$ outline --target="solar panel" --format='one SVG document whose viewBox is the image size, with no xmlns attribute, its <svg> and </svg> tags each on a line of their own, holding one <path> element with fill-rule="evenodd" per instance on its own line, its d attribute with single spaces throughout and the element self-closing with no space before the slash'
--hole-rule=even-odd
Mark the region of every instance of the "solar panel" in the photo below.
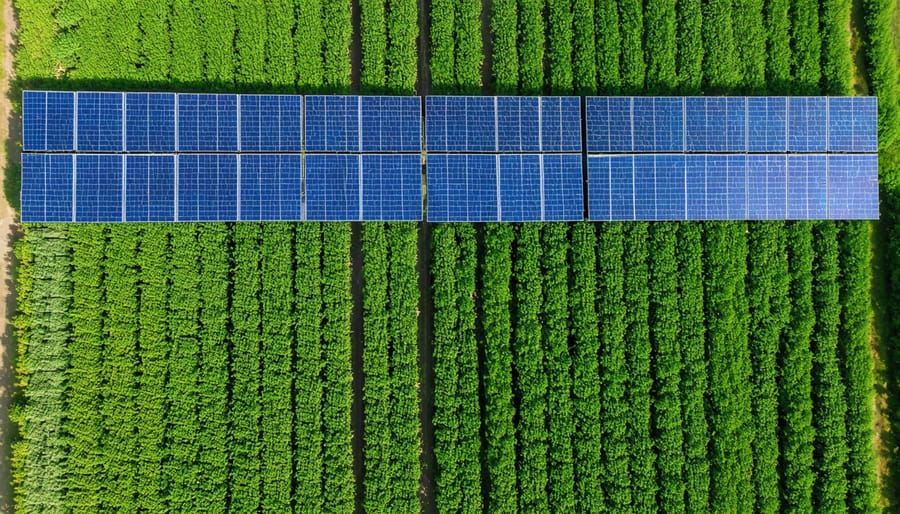
<svg viewBox="0 0 900 514">
<path fill-rule="evenodd" d="M 417 154 L 367 154 L 362 156 L 362 220 L 367 221 L 420 221 L 422 217 L 422 171 L 421 156 Z"/>
<path fill-rule="evenodd" d="M 305 197 L 306 219 L 310 221 L 359 221 L 362 216 L 360 189 L 362 180 L 360 172 L 361 155 L 331 154 L 308 154 L 305 159 Z"/>
<path fill-rule="evenodd" d="M 178 156 L 177 163 L 177 203 L 177 221 L 237 221 L 237 155 L 227 154 L 184 154 Z"/>
<path fill-rule="evenodd" d="M 583 172 L 583 163 L 581 154 L 550 154 L 548 155 L 541 155 L 543 184 L 543 212 L 542 221 L 578 221 L 584 219 L 584 212 L 583 187 L 584 183 Z"/>
<path fill-rule="evenodd" d="M 541 152 L 581 152 L 581 109 L 579 97 L 541 97 L 540 121 L 541 133 Z"/>
<path fill-rule="evenodd" d="M 685 99 L 686 151 L 691 152 L 722 152 L 727 150 L 728 122 L 726 97 L 690 97 Z"/>
<path fill-rule="evenodd" d="M 175 155 L 126 155 L 126 181 L 125 222 L 168 222 L 175 221 Z"/>
<path fill-rule="evenodd" d="M 831 97 L 827 99 L 828 105 L 828 152 L 877 152 L 877 97 Z"/>
<path fill-rule="evenodd" d="M 182 152 L 234 152 L 238 151 L 237 95 L 197 94 L 179 94 L 177 98 L 178 109 L 178 131 L 177 140 L 178 150 Z"/>
<path fill-rule="evenodd" d="M 587 163 L 588 203 L 588 219 L 596 221 L 607 221 L 611 219 L 610 156 L 588 156 Z"/>
<path fill-rule="evenodd" d="M 684 150 L 684 124 L 683 99 L 679 97 L 634 97 L 633 104 L 634 152 L 679 152 Z"/>
<path fill-rule="evenodd" d="M 826 157 L 822 154 L 817 155 L 813 154 L 804 155 L 788 155 L 787 180 L 787 219 L 824 219 L 827 215 Z"/>
<path fill-rule="evenodd" d="M 22 173 L 21 194 L 22 222 L 73 222 L 72 200 L 73 196 L 73 156 L 69 154 L 35 154 L 23 153 L 21 164 Z"/>
<path fill-rule="evenodd" d="M 305 101 L 305 151 L 310 152 L 357 152 L 362 150 L 362 143 L 359 130 L 361 118 L 361 114 L 359 109 L 360 97 L 354 96 L 306 96 Z"/>
<path fill-rule="evenodd" d="M 428 155 L 428 220 L 432 222 L 482 222 L 499 220 L 497 186 L 498 179 L 497 170 L 498 156 L 478 154 L 455 154 L 441 155 Z"/>
<path fill-rule="evenodd" d="M 542 206 L 542 181 L 543 183 L 541 156 L 534 154 L 525 155 L 521 154 L 499 155 L 500 220 L 511 222 L 541 221 L 543 217 Z"/>
<path fill-rule="evenodd" d="M 497 115 L 494 97 L 465 97 L 431 96 L 426 98 L 426 149 L 430 152 L 494 152 L 498 150 Z"/>
<path fill-rule="evenodd" d="M 302 191 L 301 174 L 301 156 L 296 154 L 245 154 L 240 156 L 240 221 L 302 221 L 301 203 Z"/>
<path fill-rule="evenodd" d="M 75 94 L 70 92 L 23 91 L 23 151 L 74 151 L 74 100 Z"/>
<path fill-rule="evenodd" d="M 686 183 L 687 207 L 686 218 L 692 220 L 703 220 L 710 219 L 708 195 L 707 159 L 707 155 L 687 155 L 685 158 L 685 177 Z M 717 206 L 720 202 L 712 202 Z"/>
<path fill-rule="evenodd" d="M 77 150 L 83 152 L 120 152 L 124 150 L 123 131 L 123 93 L 99 92 L 79 92 L 76 97 L 77 103 Z"/>
<path fill-rule="evenodd" d="M 635 165 L 635 155 L 610 156 L 610 186 L 611 220 L 615 221 L 622 220 L 636 220 L 635 214 L 636 188 Z"/>
<path fill-rule="evenodd" d="M 289 95 L 240 95 L 240 152 L 301 152 L 302 112 L 302 97 Z"/>
<path fill-rule="evenodd" d="M 727 183 L 727 219 L 749 219 L 749 191 L 750 187 L 756 187 L 750 185 L 748 170 L 748 155 L 725 155 L 725 160 Z M 708 161 L 707 166 L 709 180 L 711 181 L 715 178 L 709 175 L 711 167 Z"/>
<path fill-rule="evenodd" d="M 748 139 L 748 152 L 783 152 L 787 150 L 786 128 L 787 124 L 786 118 L 787 104 L 785 97 L 747 97 L 747 123 L 749 128 Z"/>
<path fill-rule="evenodd" d="M 541 103 L 540 97 L 516 97 L 505 96 L 497 97 L 498 141 L 498 151 L 515 153 L 520 152 L 539 152 L 541 147 L 541 123 L 540 119 Z"/>
<path fill-rule="evenodd" d="M 632 97 L 588 97 L 585 99 L 586 113 L 587 149 L 589 153 L 600 153 L 629 152 L 633 151 L 633 128 Z"/>
<path fill-rule="evenodd" d="M 686 200 L 685 163 L 683 155 L 655 155 L 655 188 L 656 220 L 684 220 L 686 216 Z"/>
<path fill-rule="evenodd" d="M 361 100 L 362 108 L 362 152 L 421 152 L 421 101 L 420 97 L 380 96 L 362 96 Z"/>
<path fill-rule="evenodd" d="M 124 151 L 131 152 L 145 152 L 162 153 L 175 151 L 175 93 L 125 93 L 126 146 Z"/>
<path fill-rule="evenodd" d="M 827 132 L 826 99 L 822 97 L 790 97 L 788 101 L 788 132 L 789 152 L 825 152 L 827 144 Z"/>
<path fill-rule="evenodd" d="M 828 219 L 878 219 L 879 213 L 877 171 L 878 158 L 877 154 L 836 154 L 827 156 L 828 190 Z"/>
<path fill-rule="evenodd" d="M 123 207 L 122 195 L 124 186 L 123 175 L 124 156 L 120 155 L 100 154 L 80 154 L 75 156 L 75 222 L 123 222 Z"/>
</svg>

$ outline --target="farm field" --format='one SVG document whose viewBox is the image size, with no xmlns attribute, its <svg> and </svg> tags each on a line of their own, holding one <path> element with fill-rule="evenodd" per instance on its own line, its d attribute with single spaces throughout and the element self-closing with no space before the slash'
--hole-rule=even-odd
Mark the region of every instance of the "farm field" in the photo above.
<svg viewBox="0 0 900 514">
<path fill-rule="evenodd" d="M 16 504 L 22 511 L 469 512 L 729 511 L 872 512 L 892 501 L 892 486 L 878 487 L 874 441 L 875 364 L 871 349 L 871 226 L 864 222 L 584 223 L 529 224 L 308 223 L 27 225 L 18 249 L 18 390 L 14 415 L 20 429 L 13 456 Z M 18 0 L 19 34 L 16 68 L 18 88 L 326 93 L 445 94 L 832 94 L 854 94 L 853 55 L 847 27 L 852 4 L 845 0 L 492 1 L 488 13 L 477 0 L 432 0 L 428 14 L 413 0 L 358 0 L 358 23 L 345 0 L 133 0 L 82 2 Z M 889 241 L 898 209 L 893 150 L 900 133 L 896 56 L 888 26 L 894 2 L 864 1 L 866 76 L 881 100 L 884 238 Z M 900 300 L 900 277 L 892 276 L 884 301 Z M 900 250 L 889 245 L 881 258 L 889 270 Z M 893 326 L 879 334 L 886 348 L 893 348 Z"/>
</svg>

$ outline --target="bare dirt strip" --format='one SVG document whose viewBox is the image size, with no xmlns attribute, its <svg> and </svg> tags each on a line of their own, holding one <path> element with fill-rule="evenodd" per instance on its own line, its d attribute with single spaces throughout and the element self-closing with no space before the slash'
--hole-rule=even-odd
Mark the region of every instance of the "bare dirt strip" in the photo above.
<svg viewBox="0 0 900 514">
<path fill-rule="evenodd" d="M 10 444 L 13 428 L 9 418 L 9 408 L 14 380 L 14 363 L 16 350 L 10 320 L 15 311 L 15 286 L 12 272 L 15 262 L 12 250 L 13 242 L 19 237 L 20 229 L 16 221 L 15 212 L 0 188 L 0 514 L 13 512 L 13 504 L 10 467 Z M 4 142 L 0 147 L 0 185 L 4 182 L 4 174 L 9 167 L 10 162 L 18 162 L 20 157 L 16 153 L 16 143 L 21 133 L 21 126 L 17 116 L 13 113 L 10 98 L 10 82 L 13 77 L 13 52 L 16 21 L 12 0 L 3 0 L 3 31 L 2 76 L 0 80 L 0 119 L 8 121 L 0 124 L 0 141 Z"/>
</svg>

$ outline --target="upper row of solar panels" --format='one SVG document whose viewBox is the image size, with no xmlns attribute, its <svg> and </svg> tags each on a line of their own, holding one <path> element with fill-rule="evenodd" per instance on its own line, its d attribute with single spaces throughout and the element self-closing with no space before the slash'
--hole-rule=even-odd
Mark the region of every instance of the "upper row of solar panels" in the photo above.
<svg viewBox="0 0 900 514">
<path fill-rule="evenodd" d="M 860 153 L 877 151 L 877 99 L 873 97 L 589 97 L 585 100 L 587 153 L 784 153 Z"/>
<path fill-rule="evenodd" d="M 66 92 L 24 91 L 23 96 L 23 149 L 27 152 L 138 153 L 210 152 L 223 153 L 261 152 L 300 153 L 304 148 L 308 152 L 404 152 L 417 153 L 421 151 L 421 100 L 417 97 L 248 95 L 216 94 Z"/>
</svg>

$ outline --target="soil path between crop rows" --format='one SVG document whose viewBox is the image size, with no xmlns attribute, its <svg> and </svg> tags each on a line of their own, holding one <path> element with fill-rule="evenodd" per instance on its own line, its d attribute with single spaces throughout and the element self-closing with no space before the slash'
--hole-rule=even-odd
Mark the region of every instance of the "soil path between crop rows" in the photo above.
<svg viewBox="0 0 900 514">
<path fill-rule="evenodd" d="M 16 222 L 14 210 L 0 189 L 0 513 L 11 513 L 14 509 L 13 504 L 10 467 L 10 443 L 13 437 L 13 427 L 9 417 L 9 407 L 14 385 L 14 364 L 16 351 L 10 320 L 15 312 L 15 285 L 13 280 L 12 269 L 16 262 L 11 248 L 21 232 Z M 4 183 L 4 174 L 10 167 L 10 162 L 18 162 L 16 142 L 20 139 L 21 125 L 11 107 L 10 94 L 10 84 L 13 77 L 13 50 L 15 42 L 13 35 L 16 28 L 16 20 L 12 0 L 3 0 L 3 32 L 2 79 L 0 83 L 0 119 L 8 121 L 0 124 L 0 140 L 5 142 L 0 152 L 0 184 Z"/>
</svg>

